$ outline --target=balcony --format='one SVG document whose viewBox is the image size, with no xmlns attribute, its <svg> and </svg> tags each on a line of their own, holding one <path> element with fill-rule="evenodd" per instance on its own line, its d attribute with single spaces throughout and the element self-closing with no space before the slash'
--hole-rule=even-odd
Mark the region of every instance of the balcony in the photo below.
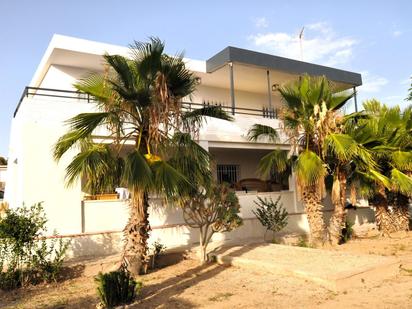
<svg viewBox="0 0 412 309">
<path fill-rule="evenodd" d="M 38 99 L 42 98 L 48 101 L 65 102 L 94 103 L 96 102 L 93 97 L 88 94 L 78 91 L 58 89 L 31 87 L 28 86 L 24 89 L 14 113 L 14 117 L 16 116 L 24 100 L 28 98 L 33 99 Z M 258 109 L 239 107 L 234 107 L 224 106 L 220 103 L 212 102 L 195 103 L 191 102 L 184 102 L 182 107 L 186 110 L 191 110 L 207 106 L 218 106 L 229 113 L 235 115 L 253 116 L 272 119 L 276 119 L 278 115 L 278 110 L 275 108 L 269 108 L 262 105 L 262 109 Z"/>
<path fill-rule="evenodd" d="M 234 143 L 248 143 L 247 134 L 252 125 L 257 123 L 271 126 L 275 128 L 280 128 L 280 121 L 277 119 L 278 115 L 278 109 L 265 107 L 262 103 L 261 109 L 251 108 L 226 106 L 217 102 L 206 102 L 200 103 L 188 102 L 184 102 L 182 106 L 184 110 L 189 111 L 207 106 L 218 106 L 233 116 L 234 120 L 230 122 L 213 118 L 208 118 L 199 132 L 199 140 L 209 141 L 213 143 L 229 142 Z M 23 104 L 28 107 L 27 114 L 34 115 L 39 115 L 43 121 L 45 116 L 44 110 L 48 110 L 47 115 L 51 115 L 54 121 L 59 119 L 64 120 L 77 114 L 78 113 L 91 112 L 95 111 L 96 101 L 90 95 L 78 91 L 57 89 L 30 87 L 26 87 L 17 106 L 14 116 L 16 116 Z M 95 137 L 104 137 L 109 135 L 106 128 L 102 127 L 96 129 Z M 281 135 L 280 144 L 286 143 L 286 137 Z M 268 144 L 264 139 L 260 144 Z"/>
</svg>

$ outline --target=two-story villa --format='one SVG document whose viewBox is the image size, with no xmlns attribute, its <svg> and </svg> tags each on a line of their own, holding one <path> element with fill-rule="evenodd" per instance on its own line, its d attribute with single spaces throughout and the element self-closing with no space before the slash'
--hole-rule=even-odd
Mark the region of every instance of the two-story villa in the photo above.
<svg viewBox="0 0 412 309">
<path fill-rule="evenodd" d="M 24 91 L 15 111 L 12 123 L 9 152 L 8 179 L 4 196 L 12 208 L 42 201 L 46 211 L 50 233 L 54 228 L 61 234 L 73 237 L 73 255 L 111 253 L 119 249 L 121 232 L 127 218 L 127 200 L 111 196 L 102 196 L 94 200 L 88 199 L 80 181 L 70 188 L 65 185 L 65 168 L 75 153 L 67 154 L 58 164 L 53 160 L 52 149 L 58 138 L 67 131 L 64 121 L 79 113 L 92 111 L 96 108 L 92 99 L 75 91 L 72 83 L 90 73 L 104 71 L 102 57 L 103 53 L 128 55 L 128 48 L 63 36 L 55 35 L 51 41 L 29 86 Z M 198 142 L 215 157 L 213 169 L 217 180 L 231 183 L 239 198 L 244 225 L 236 231 L 223 235 L 216 235 L 215 240 L 235 240 L 262 237 L 264 231 L 252 213 L 257 196 L 277 198 L 280 194 L 284 207 L 289 211 L 289 222 L 286 232 L 307 233 L 308 226 L 302 205 L 297 200 L 292 176 L 284 182 L 262 180 L 257 171 L 258 161 L 273 148 L 290 149 L 284 137 L 277 145 L 264 142 L 249 142 L 246 136 L 252 124 L 259 123 L 278 127 L 277 110 L 282 103 L 276 91 L 278 85 L 298 79 L 302 74 L 324 75 L 335 83 L 339 90 L 352 90 L 363 83 L 360 74 L 233 47 L 227 47 L 206 61 L 187 59 L 187 67 L 197 75 L 199 84 L 192 100 L 187 102 L 190 109 L 206 104 L 219 104 L 234 116 L 234 122 L 212 119 L 200 130 Z M 160 200 L 151 199 L 150 222 L 153 230 L 151 240 L 159 240 L 168 247 L 189 246 L 199 241 L 197 234 L 185 225 L 180 210 L 170 205 L 166 208 Z M 352 220 L 360 223 L 374 216 L 372 211 L 366 207 L 349 213 Z M 330 212 L 330 208 L 325 207 L 325 216 Z M 96 132 L 96 139 L 104 132 Z"/>
</svg>

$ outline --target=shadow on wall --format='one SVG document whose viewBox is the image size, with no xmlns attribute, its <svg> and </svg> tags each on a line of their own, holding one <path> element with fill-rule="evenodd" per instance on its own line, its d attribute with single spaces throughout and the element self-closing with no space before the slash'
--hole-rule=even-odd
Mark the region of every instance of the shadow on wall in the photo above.
<svg viewBox="0 0 412 309">
<path fill-rule="evenodd" d="M 95 235 L 88 235 L 73 237 L 71 240 L 69 249 L 67 255 L 70 258 L 74 258 L 92 256 L 103 256 L 115 254 L 121 251 L 122 247 L 122 232 L 116 233 L 107 233 Z"/>
</svg>

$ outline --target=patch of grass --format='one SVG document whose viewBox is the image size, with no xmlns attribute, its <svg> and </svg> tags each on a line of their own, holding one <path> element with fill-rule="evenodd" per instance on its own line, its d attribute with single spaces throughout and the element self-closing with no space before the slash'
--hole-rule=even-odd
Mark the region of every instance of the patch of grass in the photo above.
<svg viewBox="0 0 412 309">
<path fill-rule="evenodd" d="M 300 236 L 296 245 L 299 247 L 303 247 L 310 248 L 310 245 L 307 240 L 306 237 L 302 236 Z"/>
<path fill-rule="evenodd" d="M 234 295 L 235 294 L 229 293 L 218 293 L 218 294 L 214 296 L 209 298 L 208 300 L 211 301 L 216 302 L 220 302 L 226 300 L 230 297 Z"/>
<path fill-rule="evenodd" d="M 408 276 L 412 276 L 412 269 L 406 268 L 401 265 L 399 266 L 401 267 L 399 267 L 401 271 L 406 272 L 406 273 Z"/>
</svg>

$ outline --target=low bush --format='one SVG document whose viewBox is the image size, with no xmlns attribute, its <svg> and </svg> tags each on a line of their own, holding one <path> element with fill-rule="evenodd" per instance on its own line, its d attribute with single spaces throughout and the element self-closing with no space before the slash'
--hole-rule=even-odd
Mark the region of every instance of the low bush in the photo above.
<svg viewBox="0 0 412 309">
<path fill-rule="evenodd" d="M 156 266 L 158 258 L 165 250 L 166 248 L 166 246 L 159 241 L 155 241 L 152 246 L 152 253 L 151 268 L 154 269 L 157 265 Z"/>
<path fill-rule="evenodd" d="M 112 308 L 116 306 L 126 304 L 132 302 L 139 293 L 142 287 L 142 283 L 135 281 L 128 271 L 124 269 L 120 269 L 120 270 L 107 273 L 99 273 L 95 279 L 97 283 L 97 292 L 102 304 L 107 308 Z"/>
<path fill-rule="evenodd" d="M 23 206 L 16 209 L 10 209 L 6 210 L 5 215 L 0 221 L 0 289 L 14 289 L 29 284 L 35 284 L 44 281 L 56 281 L 59 273 L 61 269 L 65 254 L 68 247 L 68 242 L 56 238 L 51 240 L 46 240 L 44 237 L 47 231 L 46 226 L 46 219 L 43 208 L 40 202 L 29 207 Z"/>
<path fill-rule="evenodd" d="M 348 242 L 353 236 L 353 229 L 354 223 L 349 221 L 347 221 L 345 222 L 345 226 L 342 230 L 341 238 L 340 243 L 342 244 Z"/>
<path fill-rule="evenodd" d="M 287 226 L 288 220 L 288 212 L 283 208 L 283 204 L 280 201 L 280 195 L 275 202 L 270 197 L 269 199 L 265 198 L 263 199 L 258 196 L 258 201 L 253 202 L 259 207 L 255 210 L 251 210 L 260 222 L 266 229 L 265 236 L 268 231 L 272 231 L 273 234 L 280 231 Z"/>
</svg>

